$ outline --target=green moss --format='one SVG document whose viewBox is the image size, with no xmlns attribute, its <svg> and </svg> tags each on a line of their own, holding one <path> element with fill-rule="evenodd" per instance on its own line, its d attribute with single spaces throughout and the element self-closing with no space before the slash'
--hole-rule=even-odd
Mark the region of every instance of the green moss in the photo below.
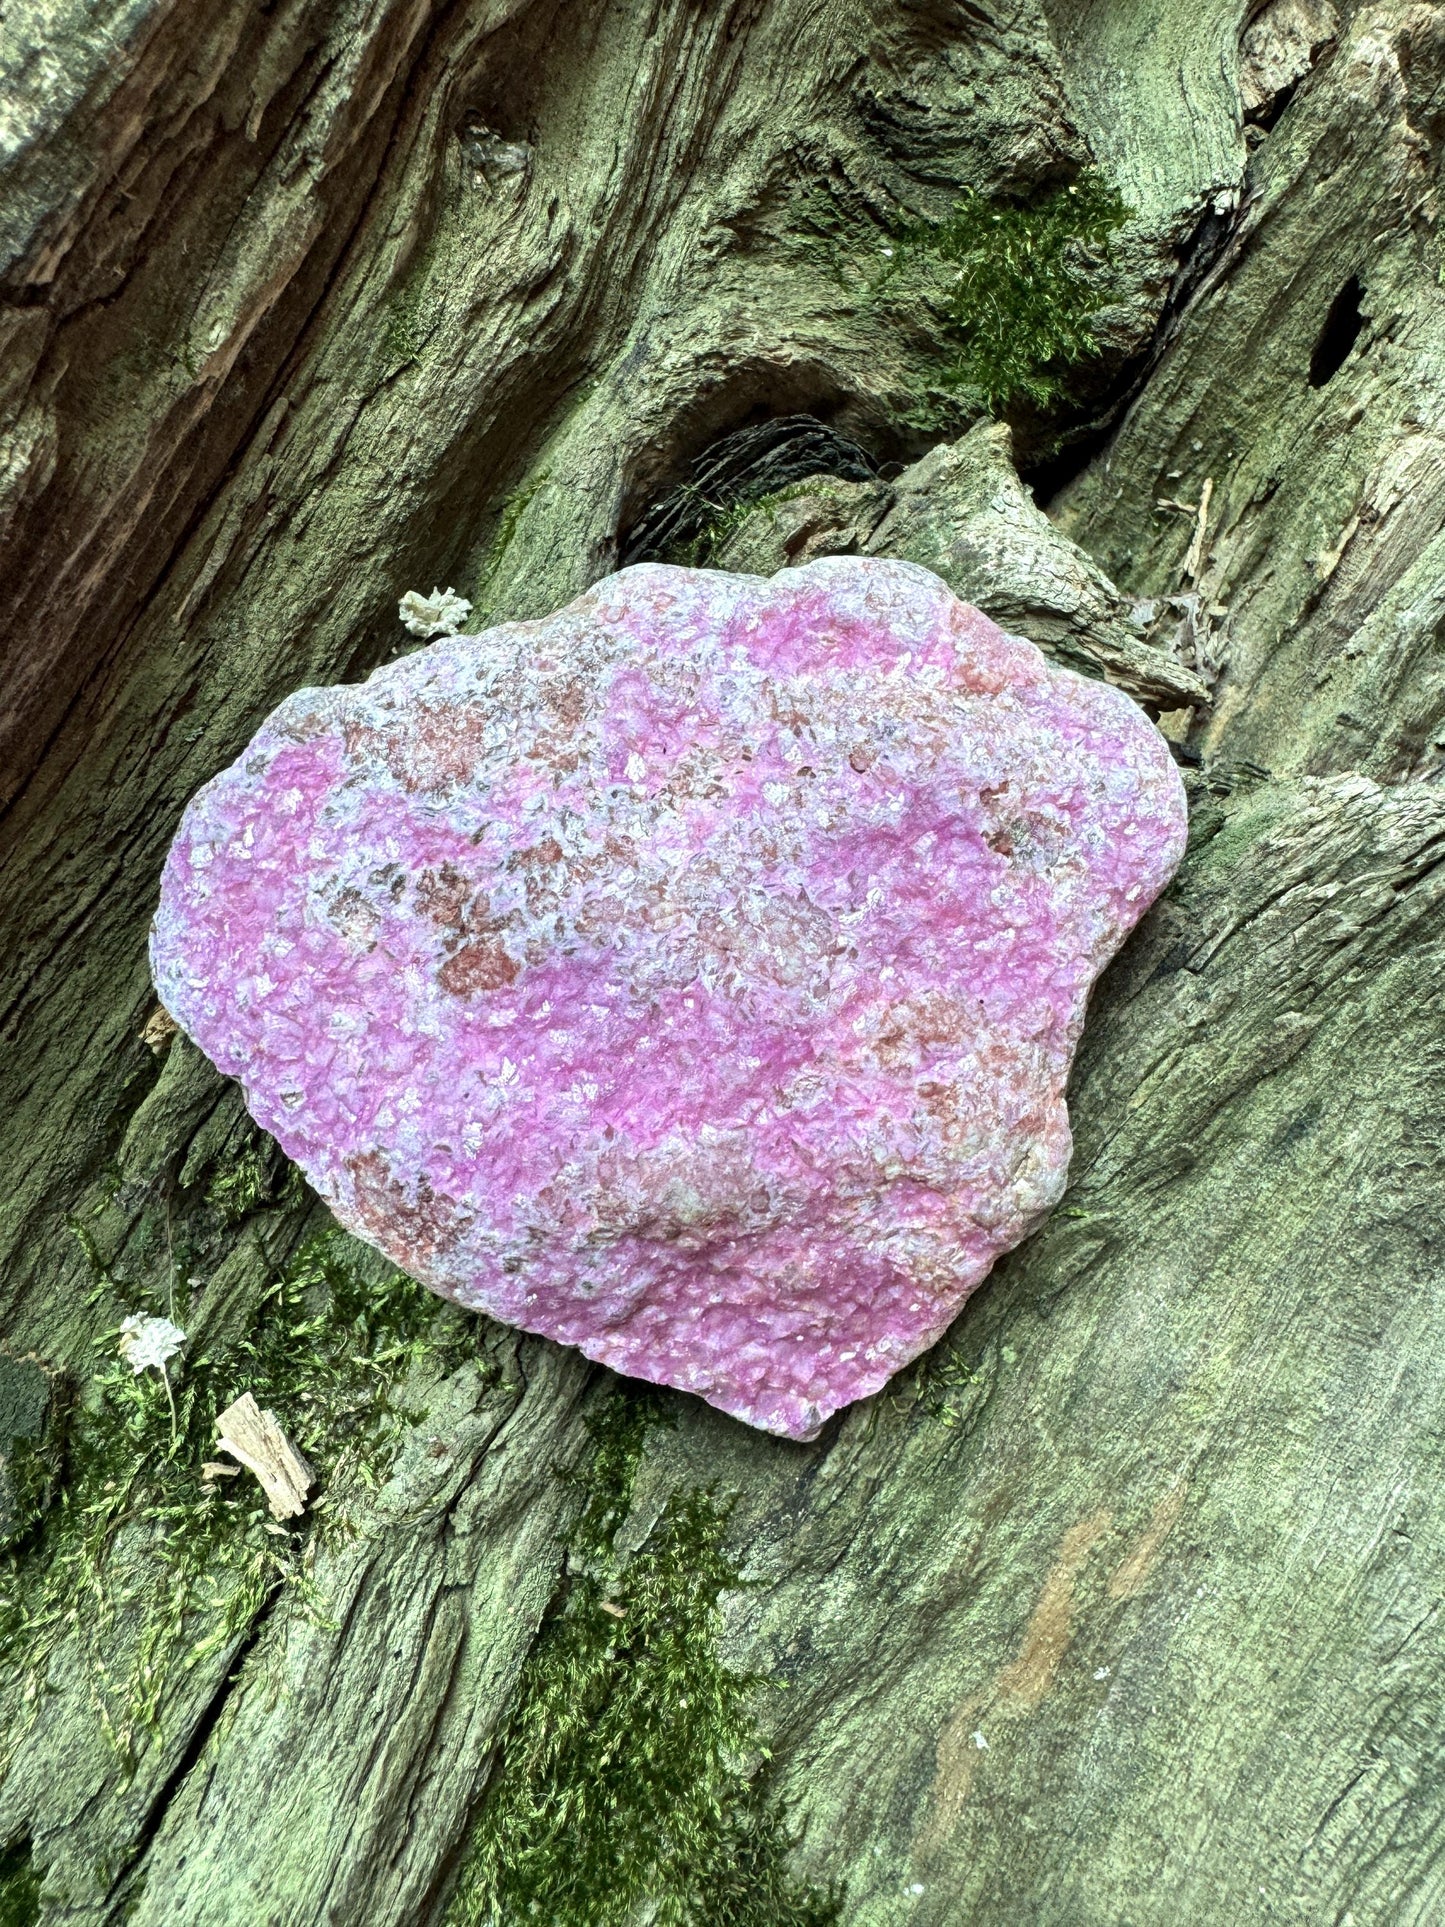
<svg viewBox="0 0 1445 1927">
<path fill-rule="evenodd" d="M 936 385 L 945 398 L 996 414 L 1020 399 L 1044 407 L 1060 399 L 1068 370 L 1099 351 L 1094 326 L 1110 239 L 1130 214 L 1116 190 L 1094 171 L 1076 181 L 1023 202 L 1000 201 L 969 190 L 943 221 L 915 220 L 897 228 L 889 265 L 874 283 L 874 299 L 893 300 L 909 285 L 922 291 L 940 322 L 945 363 Z"/>
<path fill-rule="evenodd" d="M 239 1151 L 231 1153 L 214 1165 L 204 1192 L 205 1201 L 228 1227 L 236 1226 L 261 1204 L 300 1205 L 306 1194 L 305 1180 L 298 1168 L 287 1160 L 274 1140 L 267 1134 L 255 1132 Z"/>
<path fill-rule="evenodd" d="M 497 527 L 475 595 L 478 625 L 492 617 L 489 600 L 505 557 L 524 513 L 540 491 L 550 480 L 550 472 L 543 471 L 525 485 L 512 490 L 503 503 Z"/>
<path fill-rule="evenodd" d="M 86 1302 L 92 1305 L 101 1303 L 106 1296 L 119 1296 L 118 1288 L 100 1252 L 92 1229 L 79 1218 L 67 1218 L 67 1227 L 80 1246 L 93 1285 Z"/>
<path fill-rule="evenodd" d="M 645 1390 L 616 1394 L 600 1412 L 586 1421 L 594 1450 L 586 1476 L 580 1479 L 582 1505 L 568 1548 L 576 1560 L 606 1566 L 612 1557 L 615 1535 L 630 1511 L 636 1477 L 649 1433 L 672 1422 L 656 1395 Z"/>
<path fill-rule="evenodd" d="M 976 1409 L 985 1381 L 960 1355 L 948 1335 L 927 1355 L 917 1374 L 917 1398 L 930 1417 L 947 1427 L 957 1426 Z"/>
<path fill-rule="evenodd" d="M 418 358 L 425 335 L 422 319 L 422 305 L 425 292 L 426 276 L 424 270 L 416 272 L 408 282 L 394 293 L 386 305 L 381 337 L 381 350 L 384 363 L 393 368 L 399 368 Z"/>
<path fill-rule="evenodd" d="M 350 1484 L 379 1484 L 403 1430 L 417 1416 L 406 1407 L 406 1383 L 420 1363 L 446 1370 L 471 1350 L 469 1322 L 404 1275 L 335 1232 L 309 1242 L 265 1296 L 248 1336 L 209 1353 L 177 1355 L 166 1378 L 152 1370 L 135 1375 L 118 1355 L 114 1330 L 99 1341 L 103 1359 L 74 1413 L 64 1481 L 37 1548 L 0 1562 L 0 1664 L 33 1693 L 58 1638 L 78 1635 L 90 1668 L 93 1699 L 112 1742 L 127 1760 L 156 1728 L 170 1673 L 232 1644 L 277 1585 L 294 1586 L 313 1612 L 325 1609 L 309 1578 L 317 1534 L 345 1529 L 337 1498 Z M 271 1521 L 258 1483 L 248 1474 L 206 1481 L 201 1466 L 215 1454 L 215 1415 L 247 1390 L 277 1417 L 317 1474 L 320 1492 L 295 1530 Z"/>
<path fill-rule="evenodd" d="M 556 1927 L 619 1927 L 644 1919 L 658 1927 L 824 1927 L 838 1918 L 837 1901 L 794 1883 L 787 1869 L 787 1828 L 768 1787 L 749 1705 L 757 1681 L 727 1670 L 718 1659 L 719 1596 L 740 1581 L 723 1548 L 727 1512 L 712 1493 L 698 1489 L 674 1496 L 643 1546 L 625 1562 L 613 1550 L 647 1434 L 660 1420 L 652 1400 L 622 1393 L 595 1427 L 596 1449 L 572 1546 L 573 1570 L 565 1598 L 542 1628 L 529 1658 L 453 1906 L 448 1927 L 501 1927 L 513 1921 L 545 1921 Z"/>
<path fill-rule="evenodd" d="M 0 1546 L 13 1545 L 25 1539 L 42 1515 L 51 1497 L 56 1475 L 55 1454 L 48 1444 L 25 1438 L 13 1438 L 0 1451 Z"/>
<path fill-rule="evenodd" d="M 270 1197 L 269 1176 L 266 1159 L 260 1146 L 252 1145 L 232 1165 L 216 1172 L 206 1191 L 206 1201 L 213 1206 L 227 1225 L 235 1225 L 260 1203 Z"/>
<path fill-rule="evenodd" d="M 870 244 L 875 231 L 860 200 L 843 183 L 834 181 L 823 185 L 813 184 L 794 195 L 789 212 L 789 229 L 801 255 L 845 291 L 850 290 L 852 258 L 861 235 L 867 233 Z"/>
<path fill-rule="evenodd" d="M 34 1927 L 40 1916 L 40 1879 L 32 1865 L 29 1841 L 20 1841 L 0 1852 L 0 1927 Z"/>
</svg>

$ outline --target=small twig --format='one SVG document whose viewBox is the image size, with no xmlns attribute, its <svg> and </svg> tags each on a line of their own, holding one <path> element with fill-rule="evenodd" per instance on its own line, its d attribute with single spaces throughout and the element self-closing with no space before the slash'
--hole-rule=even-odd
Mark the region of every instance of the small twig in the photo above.
<svg viewBox="0 0 1445 1927">
<path fill-rule="evenodd" d="M 173 1448 L 178 1444 L 178 1431 L 177 1410 L 170 1380 L 165 1364 L 161 1363 L 159 1367 L 165 1388 L 170 1411 L 171 1427 L 171 1442 Z"/>
<path fill-rule="evenodd" d="M 168 1275 L 168 1316 L 173 1324 L 176 1318 L 175 1291 L 176 1262 L 174 1248 L 171 1195 L 167 1187 L 164 1198 Z"/>
</svg>

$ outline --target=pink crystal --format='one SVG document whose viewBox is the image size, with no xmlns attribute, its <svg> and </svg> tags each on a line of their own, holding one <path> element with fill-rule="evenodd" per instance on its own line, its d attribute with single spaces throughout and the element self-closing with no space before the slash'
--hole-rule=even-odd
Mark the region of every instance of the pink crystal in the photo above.
<svg viewBox="0 0 1445 1927">
<path fill-rule="evenodd" d="M 297 692 L 189 806 L 167 863 L 151 951 L 160 996 L 349 1228 L 440 1293 L 638 1376 L 690 1390 L 754 1425 L 801 1439 L 933 1343 L 986 1272 L 1061 1196 L 1071 1147 L 1064 1090 L 1091 983 L 1179 863 L 1187 830 L 1183 789 L 1160 735 L 1121 692 L 1052 666 L 913 564 L 832 557 L 769 580 L 648 565 L 621 571 L 548 619 L 440 641 L 352 686 Z"/>
</svg>

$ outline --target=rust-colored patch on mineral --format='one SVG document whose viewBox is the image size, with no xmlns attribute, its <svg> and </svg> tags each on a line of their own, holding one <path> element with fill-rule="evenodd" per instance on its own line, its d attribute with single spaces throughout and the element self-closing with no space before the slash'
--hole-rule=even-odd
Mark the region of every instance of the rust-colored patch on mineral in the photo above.
<svg viewBox="0 0 1445 1927">
<path fill-rule="evenodd" d="M 406 793 L 443 792 L 468 783 L 485 761 L 489 717 L 481 706 L 467 708 L 453 704 L 417 703 L 406 718 L 385 733 L 383 753 L 390 773 Z"/>
<path fill-rule="evenodd" d="M 451 863 L 443 862 L 440 866 L 423 870 L 416 883 L 415 901 L 418 912 L 440 926 L 458 929 L 462 927 L 463 915 L 473 889 L 465 876 Z"/>
<path fill-rule="evenodd" d="M 355 1185 L 350 1211 L 342 1214 L 349 1227 L 378 1242 L 390 1226 L 401 1225 L 409 1244 L 423 1263 L 438 1263 L 455 1249 L 463 1223 L 449 1203 L 439 1199 L 424 1178 L 418 1183 L 414 1199 L 382 1153 L 375 1151 L 348 1160 L 346 1167 Z"/>
<path fill-rule="evenodd" d="M 545 837 L 535 844 L 515 852 L 507 860 L 507 869 L 534 867 L 550 867 L 562 862 L 564 853 L 561 846 L 554 837 Z"/>
<path fill-rule="evenodd" d="M 485 938 L 464 945 L 442 966 L 438 974 L 439 983 L 448 993 L 459 997 L 501 989 L 513 982 L 519 973 L 519 966 L 496 938 Z"/>
</svg>

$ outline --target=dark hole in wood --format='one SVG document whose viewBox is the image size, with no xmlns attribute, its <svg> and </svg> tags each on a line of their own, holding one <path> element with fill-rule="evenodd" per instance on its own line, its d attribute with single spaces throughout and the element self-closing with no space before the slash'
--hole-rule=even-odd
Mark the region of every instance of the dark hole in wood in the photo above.
<svg viewBox="0 0 1445 1927">
<path fill-rule="evenodd" d="M 649 507 L 628 532 L 621 545 L 623 564 L 677 559 L 700 541 L 717 516 L 808 477 L 825 473 L 852 481 L 870 480 L 879 472 L 874 457 L 850 438 L 811 415 L 796 414 L 747 425 L 710 444 L 694 460 L 686 479 Z"/>
<path fill-rule="evenodd" d="M 0 1922 L 5 1927 L 33 1927 L 40 1917 L 40 1877 L 32 1865 L 30 1840 L 27 1835 L 0 1849 Z"/>
<path fill-rule="evenodd" d="M 1353 274 L 1335 295 L 1311 354 L 1308 379 L 1311 387 L 1320 388 L 1327 384 L 1339 370 L 1355 345 L 1364 321 L 1360 305 L 1365 290 L 1358 277 Z"/>
</svg>

